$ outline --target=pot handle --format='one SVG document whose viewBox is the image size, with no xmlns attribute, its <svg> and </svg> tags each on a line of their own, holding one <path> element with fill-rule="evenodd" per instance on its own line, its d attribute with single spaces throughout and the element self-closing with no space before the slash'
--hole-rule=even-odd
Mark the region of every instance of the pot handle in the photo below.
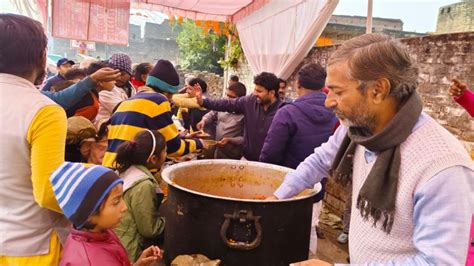
<svg viewBox="0 0 474 266">
<path fill-rule="evenodd" d="M 224 214 L 225 220 L 221 227 L 220 233 L 221 239 L 228 247 L 239 250 L 251 250 L 256 248 L 260 245 L 262 238 L 262 230 L 261 225 L 259 221 L 261 217 L 259 216 L 253 216 L 252 211 L 242 210 L 239 211 L 235 210 L 233 214 Z M 249 243 L 241 241 L 237 241 L 231 240 L 227 238 L 227 231 L 229 227 L 231 221 L 237 221 L 241 223 L 247 223 L 249 220 L 254 222 L 257 235 L 253 241 Z"/>
</svg>

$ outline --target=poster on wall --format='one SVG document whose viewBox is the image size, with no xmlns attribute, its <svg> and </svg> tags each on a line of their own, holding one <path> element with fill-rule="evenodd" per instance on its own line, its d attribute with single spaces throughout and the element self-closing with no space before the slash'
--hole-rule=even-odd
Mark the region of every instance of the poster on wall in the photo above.
<svg viewBox="0 0 474 266">
<path fill-rule="evenodd" d="M 87 41 L 107 43 L 118 45 L 128 45 L 128 36 L 130 9 L 130 0 L 52 0 L 52 33 L 53 37 Z"/>
<path fill-rule="evenodd" d="M 120 45 L 127 45 L 128 43 L 129 20 L 130 12 L 130 1 L 118 1 L 96 0 L 91 2 L 90 13 L 89 33 L 88 40 L 98 42 L 103 42 Z"/>
<path fill-rule="evenodd" d="M 90 1 L 70 0 L 52 0 L 52 33 L 53 37 L 69 39 L 87 40 L 88 36 L 89 13 L 90 5 Z"/>
<path fill-rule="evenodd" d="M 95 42 L 83 41 L 74 40 L 70 40 L 70 48 L 83 50 L 92 51 L 96 51 L 96 46 Z"/>
</svg>

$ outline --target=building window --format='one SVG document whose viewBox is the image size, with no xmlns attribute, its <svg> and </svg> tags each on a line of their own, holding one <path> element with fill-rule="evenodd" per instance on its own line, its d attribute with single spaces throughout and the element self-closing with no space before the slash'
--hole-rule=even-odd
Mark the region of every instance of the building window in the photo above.
<svg viewBox="0 0 474 266">
<path fill-rule="evenodd" d="M 442 8 L 440 12 L 440 14 L 443 14 L 444 12 L 444 8 Z"/>
<path fill-rule="evenodd" d="M 451 9 L 452 8 L 448 7 L 447 12 L 448 13 L 450 13 Z"/>
</svg>

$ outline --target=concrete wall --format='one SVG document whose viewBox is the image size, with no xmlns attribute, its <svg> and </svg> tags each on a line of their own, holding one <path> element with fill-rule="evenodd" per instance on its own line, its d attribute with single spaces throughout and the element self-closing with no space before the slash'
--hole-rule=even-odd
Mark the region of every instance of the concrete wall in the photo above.
<svg viewBox="0 0 474 266">
<path fill-rule="evenodd" d="M 247 94 L 248 94 L 252 93 L 254 89 L 254 85 L 253 80 L 254 76 L 249 64 L 248 63 L 244 56 L 239 62 L 237 66 L 229 69 L 225 71 L 225 75 L 224 75 L 227 79 L 228 80 L 231 75 L 236 75 L 239 77 L 239 81 L 245 85 L 247 90 Z"/>
<path fill-rule="evenodd" d="M 362 16 L 354 16 L 336 15 L 332 15 L 328 23 L 344 25 L 361 26 L 365 27 L 366 23 L 366 17 Z M 403 22 L 399 19 L 392 19 L 380 18 L 374 17 L 372 21 L 373 27 L 378 30 L 387 29 L 397 30 L 402 31 L 403 29 Z"/>
<path fill-rule="evenodd" d="M 360 35 L 365 34 L 366 30 L 366 25 L 347 25 L 336 23 L 329 22 L 319 38 L 330 42 L 329 45 L 333 45 L 341 43 L 344 41 Z M 393 29 L 380 27 L 373 27 L 372 32 L 382 34 L 388 35 L 395 38 L 407 38 L 423 36 L 427 35 L 427 34 L 411 32 L 402 31 L 397 29 Z M 316 46 L 327 46 L 328 43 L 321 44 Z"/>
<path fill-rule="evenodd" d="M 436 33 L 444 33 L 461 32 L 465 32 L 474 31 L 474 0 L 468 0 L 450 5 L 444 6 L 440 8 L 438 13 L 437 28 Z"/>
<path fill-rule="evenodd" d="M 184 82 L 186 77 L 192 76 L 197 77 L 202 79 L 206 82 L 208 86 L 207 91 L 208 96 L 212 98 L 221 98 L 223 95 L 224 78 L 214 73 L 212 73 L 205 71 L 202 72 L 198 71 L 178 70 L 178 73 L 180 77 L 180 85 L 184 87 Z"/>
</svg>

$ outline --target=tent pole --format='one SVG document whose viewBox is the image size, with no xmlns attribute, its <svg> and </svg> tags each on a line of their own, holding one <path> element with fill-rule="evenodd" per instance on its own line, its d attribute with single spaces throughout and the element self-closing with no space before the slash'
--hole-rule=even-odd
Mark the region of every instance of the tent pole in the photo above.
<svg viewBox="0 0 474 266">
<path fill-rule="evenodd" d="M 224 97 L 226 95 L 227 83 L 230 77 L 230 66 L 227 66 L 224 72 L 222 93 L 222 97 Z M 227 37 L 227 46 L 225 50 L 225 60 L 227 60 L 229 56 L 231 44 L 231 37 L 233 37 L 229 34 Z"/>
<path fill-rule="evenodd" d="M 372 12 L 373 0 L 368 0 L 368 4 L 367 19 L 366 29 L 366 33 L 372 33 Z"/>
</svg>

